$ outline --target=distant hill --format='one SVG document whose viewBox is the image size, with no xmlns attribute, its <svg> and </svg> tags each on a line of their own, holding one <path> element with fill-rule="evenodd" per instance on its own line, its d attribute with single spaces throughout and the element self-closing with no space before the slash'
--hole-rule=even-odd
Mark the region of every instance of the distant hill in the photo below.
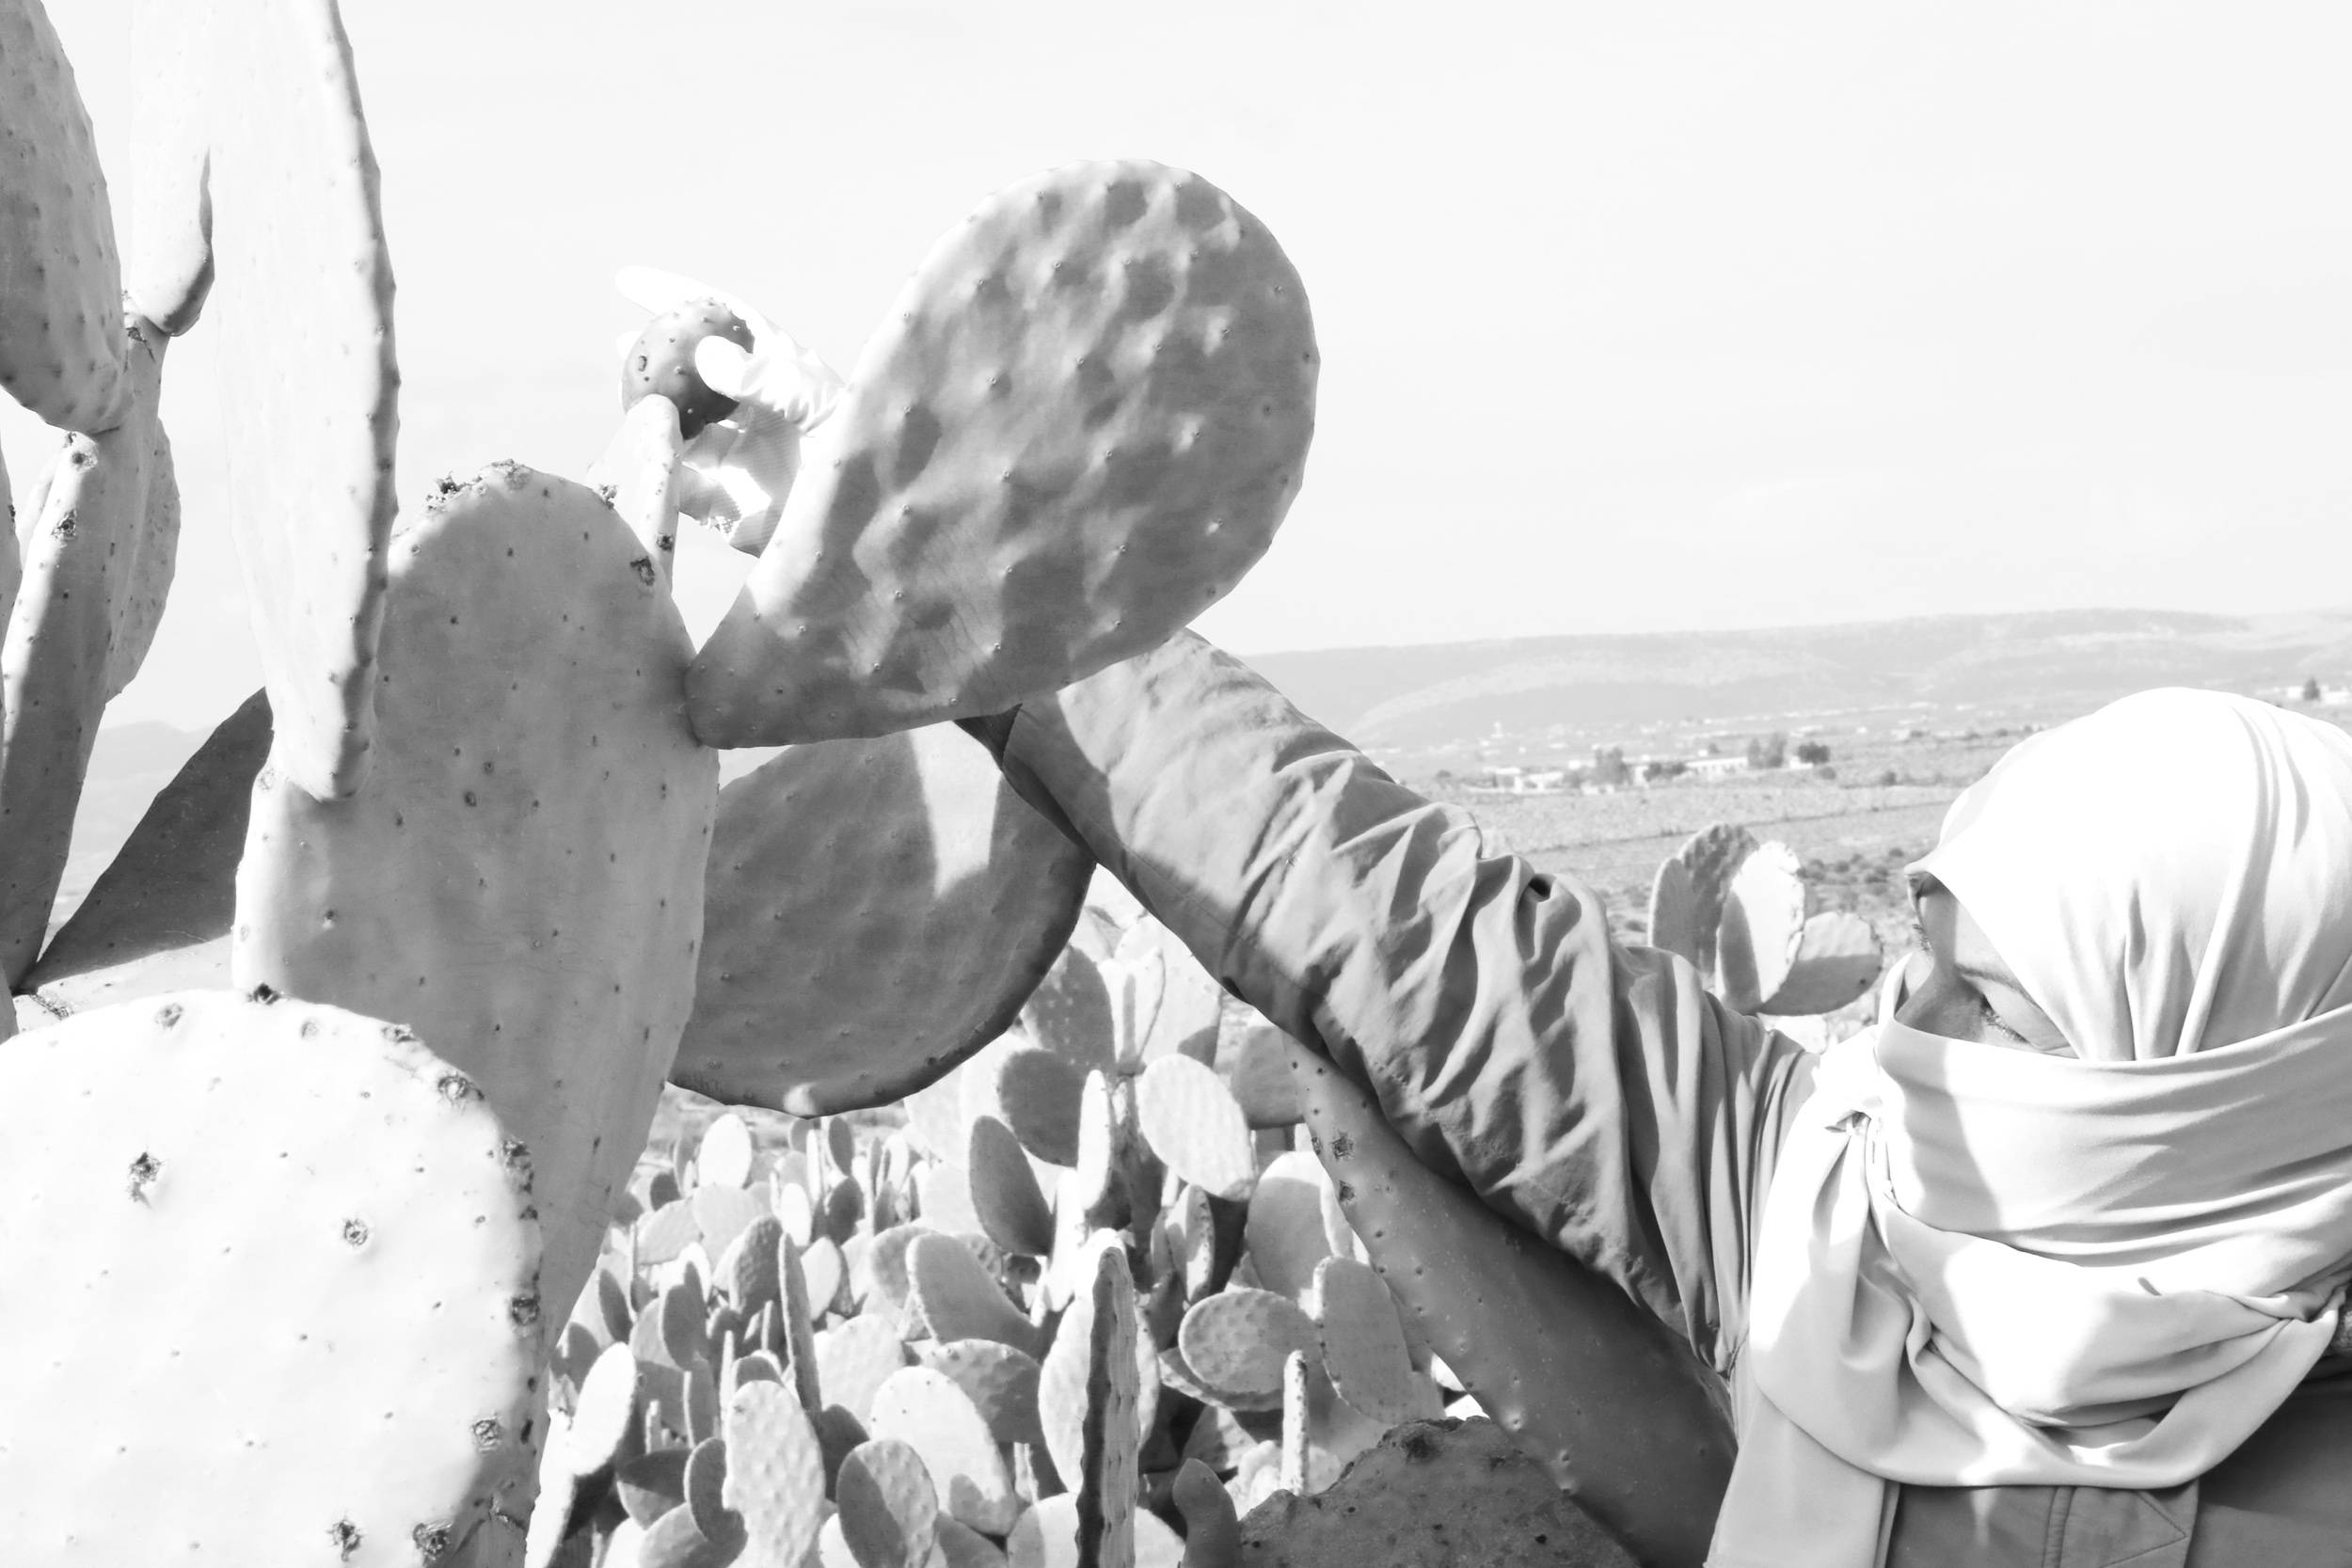
<svg viewBox="0 0 2352 1568">
<path fill-rule="evenodd" d="M 1531 638 L 1416 647 L 1363 648 L 1253 656 L 1248 660 L 1314 718 L 1367 747 L 1424 748 L 1457 744 L 1491 731 L 1558 725 L 1587 727 L 1899 707 L 1909 704 L 2011 705 L 2028 704 L 2075 711 L 2152 685 L 2191 685 L 2242 689 L 2300 682 L 2309 674 L 2338 682 L 2352 666 L 2352 611 L 2247 617 L 2147 610 L 2074 610 L 1999 615 L 1960 615 L 1758 630 Z"/>
</svg>

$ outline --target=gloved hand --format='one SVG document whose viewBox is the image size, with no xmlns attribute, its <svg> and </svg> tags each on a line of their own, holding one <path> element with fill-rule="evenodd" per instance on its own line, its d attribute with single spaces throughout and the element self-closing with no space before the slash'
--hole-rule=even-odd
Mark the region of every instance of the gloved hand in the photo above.
<svg viewBox="0 0 2352 1568">
<path fill-rule="evenodd" d="M 674 273 L 630 265 L 615 275 L 621 294 L 657 315 L 694 299 L 718 299 L 748 325 L 755 343 L 750 351 L 721 338 L 707 339 L 697 345 L 694 369 L 714 390 L 739 401 L 733 415 L 709 424 L 683 448 L 676 495 L 677 512 L 726 533 L 734 547 L 757 556 L 772 532 L 799 467 L 802 437 L 834 411 L 846 388 L 842 378 L 825 362 L 741 299 Z M 619 351 L 625 356 L 637 335 L 624 337 Z"/>
</svg>

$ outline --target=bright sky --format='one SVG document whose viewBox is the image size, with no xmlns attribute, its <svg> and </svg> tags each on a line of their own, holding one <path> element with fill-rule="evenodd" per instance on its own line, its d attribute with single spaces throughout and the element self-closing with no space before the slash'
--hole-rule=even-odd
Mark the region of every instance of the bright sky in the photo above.
<svg viewBox="0 0 2352 1568">
<path fill-rule="evenodd" d="M 1142 156 L 1189 166 L 1223 185 L 1273 229 L 1307 279 L 1324 354 L 1318 431 L 1304 492 L 1268 559 L 1201 627 L 1238 651 L 2088 605 L 2261 610 L 2352 602 L 2352 8 L 2316 4 L 1574 4 L 837 0 L 343 0 L 384 182 L 399 300 L 403 493 L 502 455 L 578 476 L 616 422 L 611 341 L 637 319 L 608 280 L 630 261 L 685 271 L 751 297 L 844 370 L 926 245 L 990 189 L 1075 157 Z M 167 395 L 191 515 L 177 593 L 153 660 L 114 717 L 211 721 L 258 682 L 222 521 L 211 356 L 203 325 L 173 351 Z M 129 96 L 126 0 L 51 0 L 113 168 L 123 170 Z M 708 550 L 687 562 L 681 594 L 706 621 L 728 596 L 732 558 Z M 39 476 L 38 436 L 10 409 L 0 432 L 21 497 Z"/>
</svg>

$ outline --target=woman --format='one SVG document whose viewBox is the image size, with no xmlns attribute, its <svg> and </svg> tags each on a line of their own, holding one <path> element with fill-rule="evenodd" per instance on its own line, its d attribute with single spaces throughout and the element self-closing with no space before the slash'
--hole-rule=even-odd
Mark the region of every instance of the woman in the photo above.
<svg viewBox="0 0 2352 1568">
<path fill-rule="evenodd" d="M 2187 690 L 2146 693 L 2026 742 L 1953 807 L 1938 847 L 1913 870 L 1922 944 L 1903 1003 L 1883 1027 L 1817 1059 L 1709 996 L 1681 958 L 1613 942 L 1590 892 L 1486 847 L 1464 813 L 1422 800 L 1293 708 L 1246 667 L 1188 634 L 1037 703 L 972 724 L 1021 794 L 1089 848 L 1235 993 L 1368 1086 L 1420 1157 L 1623 1288 L 1730 1383 L 1741 1446 L 1708 1560 L 1728 1568 L 1985 1562 L 2071 1568 L 2352 1564 L 2352 1345 L 2340 1333 L 2352 1240 L 2352 741 L 2331 728 L 2245 700 Z M 760 443 L 715 426 L 714 473 L 757 468 Z M 759 378 L 718 361 L 703 369 L 755 404 Z"/>
</svg>

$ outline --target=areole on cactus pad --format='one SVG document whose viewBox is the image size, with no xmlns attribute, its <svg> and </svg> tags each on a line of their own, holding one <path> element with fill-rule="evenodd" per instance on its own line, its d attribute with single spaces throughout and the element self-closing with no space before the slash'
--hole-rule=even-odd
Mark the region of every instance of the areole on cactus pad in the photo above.
<svg viewBox="0 0 2352 1568">
<path fill-rule="evenodd" d="M 689 682 L 694 729 L 709 745 L 742 746 L 878 734 L 1002 710 L 1153 646 L 1229 591 L 1264 551 L 1302 480 L 1318 365 L 1303 285 L 1264 226 L 1216 187 L 1190 172 L 1139 161 L 1072 165 L 999 191 L 936 244 L 863 353 L 842 404 L 808 436 L 804 470 L 741 595 L 698 656 Z"/>
</svg>

